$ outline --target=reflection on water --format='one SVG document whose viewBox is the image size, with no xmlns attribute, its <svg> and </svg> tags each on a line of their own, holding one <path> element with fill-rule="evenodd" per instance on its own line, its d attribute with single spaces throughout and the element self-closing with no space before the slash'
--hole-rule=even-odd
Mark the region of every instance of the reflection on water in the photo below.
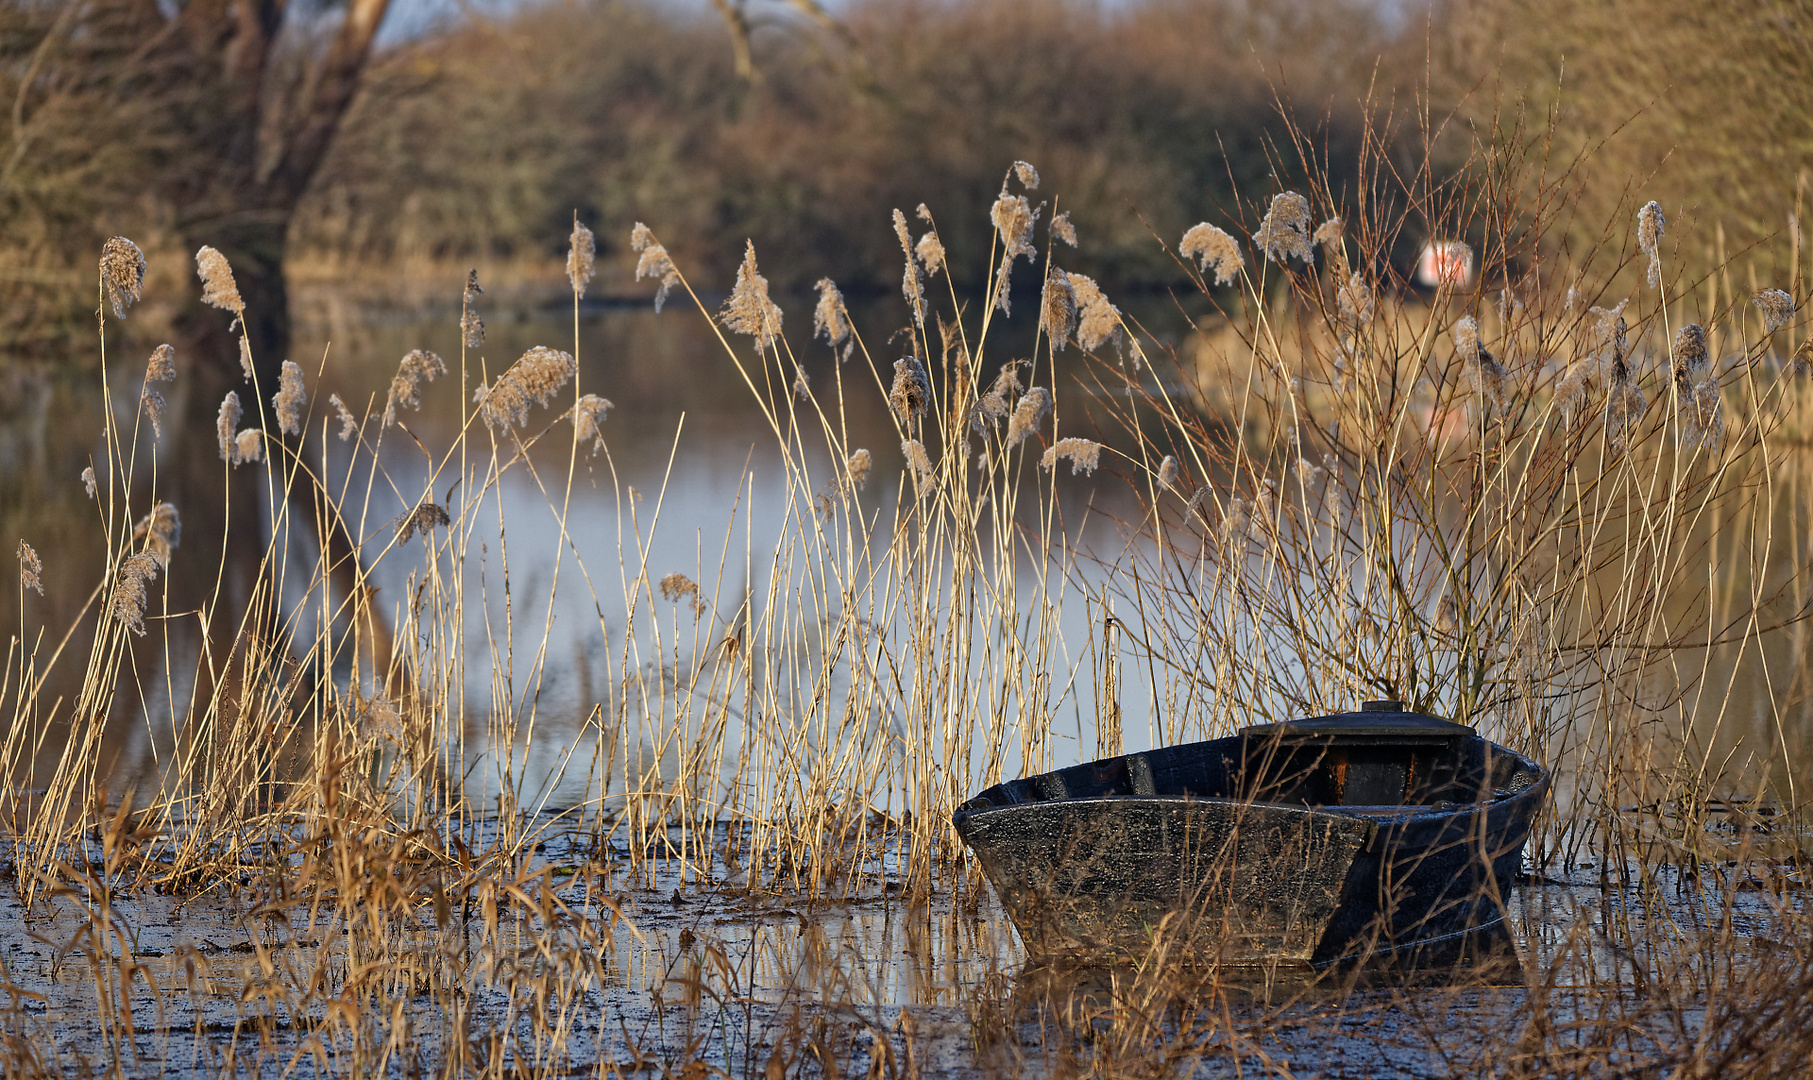
<svg viewBox="0 0 1813 1080">
<path fill-rule="evenodd" d="M 533 702 L 536 724 L 505 757 L 469 745 L 462 769 L 474 793 L 492 792 L 505 772 L 513 777 L 526 807 L 577 805 L 599 794 L 597 725 L 587 723 L 626 663 L 675 683 L 685 657 L 641 654 L 625 638 L 625 611 L 637 609 L 664 622 L 670 647 L 677 638 L 707 649 L 733 635 L 743 598 L 760 595 L 775 547 L 798 522 L 778 493 L 786 482 L 772 431 L 707 321 L 679 305 L 660 316 L 643 307 L 588 307 L 578 319 L 579 391 L 611 399 L 603 450 L 569 459 L 565 437 L 550 437 L 473 504 L 487 529 L 470 536 L 464 582 L 473 618 L 465 629 L 463 691 L 479 716 L 502 678 L 516 702 Z M 318 429 L 310 442 L 374 569 L 379 605 L 403 626 L 403 599 L 428 569 L 420 544 L 393 545 L 396 524 L 427 492 L 430 471 L 456 441 L 471 390 L 534 344 L 574 349 L 569 311 L 488 312 L 487 342 L 461 370 L 456 310 L 430 316 L 376 312 L 343 295 L 323 293 L 300 300 L 293 355 L 308 373 Z M 8 372 L 15 385 L 0 397 L 0 509 L 10 531 L 46 553 L 45 593 L 6 613 L 43 661 L 91 598 L 104 555 L 95 508 L 77 477 L 100 457 L 100 401 L 92 374 L 74 365 L 52 376 Z M 1813 780 L 1804 770 L 1808 724 L 1806 630 L 1798 626 L 1716 652 L 1700 670 L 1679 673 L 1701 721 L 1679 760 L 1714 777 L 1710 789 L 1734 797 L 1804 798 Z M 1082 557 L 1072 566 L 1053 663 L 1052 754 L 1057 765 L 1095 757 L 1099 658 L 1091 640 L 1101 588 L 1111 571 Z M 866 503 L 884 519 L 897 494 L 902 458 L 879 374 L 860 357 L 842 365 L 814 341 L 799 354 L 814 391 L 877 464 Z M 376 468 L 318 425 L 333 392 L 358 412 L 381 409 L 399 358 L 419 347 L 447 357 L 451 373 L 422 388 L 422 406 L 382 435 Z M 1072 538 L 1113 562 L 1128 534 L 1111 519 L 1138 516 L 1125 485 L 1105 472 L 1075 479 L 1062 469 L 1056 482 Z M 1127 750 L 1153 743 L 1155 701 L 1170 700 L 1165 674 L 1125 643 L 1120 693 Z M 123 777 L 150 778 L 169 763 L 169 731 L 128 717 L 109 734 Z M 676 572 L 704 586 L 699 604 L 658 603 L 652 584 Z M 139 372 L 115 366 L 115 414 L 130 425 Z M 1085 395 L 1067 375 L 1057 381 L 1084 431 L 1093 430 Z M 178 679 L 146 691 L 152 702 L 181 701 L 190 689 Z M 460 469 L 439 473 L 433 500 L 474 498 L 453 488 Z M 732 770 L 743 745 L 733 716 L 719 767 Z M 896 305 L 858 314 L 859 325 L 886 327 Z M 807 444 L 820 478 L 831 475 L 829 451 Z M 636 732 L 646 752 L 658 757 L 659 732 Z M 506 608 L 517 639 L 499 643 Z M 1796 492 L 1789 491 L 1777 512 L 1792 516 Z M 531 432 L 554 418 L 537 412 Z M 895 352 L 875 357 L 885 370 Z"/>
</svg>

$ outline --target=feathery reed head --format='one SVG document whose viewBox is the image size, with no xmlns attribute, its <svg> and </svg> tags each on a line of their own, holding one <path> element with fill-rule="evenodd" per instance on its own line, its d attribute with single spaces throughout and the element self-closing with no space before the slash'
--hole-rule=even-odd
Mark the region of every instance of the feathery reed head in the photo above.
<svg viewBox="0 0 1813 1080">
<path fill-rule="evenodd" d="M 123 560 L 118 570 L 115 587 L 109 599 L 110 616 L 140 637 L 146 634 L 143 618 L 147 600 L 147 585 L 156 578 L 159 564 L 157 556 L 148 551 L 133 555 Z"/>
<path fill-rule="evenodd" d="M 264 459 L 263 439 L 264 433 L 261 428 L 248 428 L 239 432 L 235 438 L 234 465 L 259 462 Z"/>
<path fill-rule="evenodd" d="M 166 404 L 165 399 L 151 384 L 155 382 L 173 381 L 177 377 L 173 361 L 174 351 L 170 345 L 162 344 L 154 351 L 149 359 L 144 383 L 141 392 L 141 407 L 151 421 L 155 437 L 161 437 L 161 420 Z"/>
<path fill-rule="evenodd" d="M 935 230 L 929 230 L 916 242 L 914 250 L 928 277 L 933 277 L 946 266 L 946 252 Z"/>
<path fill-rule="evenodd" d="M 390 427 L 395 421 L 399 405 L 414 409 L 420 409 L 420 386 L 424 381 L 431 382 L 437 374 L 446 374 L 446 364 L 437 354 L 419 349 L 410 352 L 402 358 L 389 390 L 381 426 Z M 342 438 L 346 437 L 346 426 L 351 416 L 342 416 L 343 431 Z"/>
<path fill-rule="evenodd" d="M 527 422 L 529 404 L 531 400 L 543 406 L 574 375 L 575 363 L 571 354 L 543 346 L 537 346 L 530 349 L 488 388 L 482 384 L 476 388 L 473 397 L 485 422 L 495 431 L 505 431 L 513 424 L 520 426 Z"/>
<path fill-rule="evenodd" d="M 907 219 L 902 211 L 895 207 L 892 213 L 892 220 L 895 233 L 905 255 L 905 263 L 902 282 L 902 292 L 912 312 L 915 323 L 923 328 L 926 305 L 923 290 L 924 275 L 917 259 L 914 245 L 908 230 Z"/>
<path fill-rule="evenodd" d="M 1674 338 L 1671 350 L 1673 361 L 1673 373 L 1678 389 L 1684 394 L 1690 393 L 1692 376 L 1708 367 L 1709 362 L 1707 340 L 1704 329 L 1699 324 L 1689 323 L 1680 327 Z"/>
<path fill-rule="evenodd" d="M 1023 388 L 1019 376 L 1021 361 L 1011 361 L 1002 368 L 988 390 L 982 394 L 972 408 L 970 419 L 971 426 L 978 433 L 984 433 L 990 423 L 997 424 L 1008 417 L 1013 409 L 1016 398 Z"/>
<path fill-rule="evenodd" d="M 576 401 L 572 411 L 576 443 L 592 442 L 594 451 L 604 447 L 601 425 L 610 409 L 614 407 L 614 402 L 595 394 L 585 394 Z"/>
<path fill-rule="evenodd" d="M 720 320 L 727 329 L 753 336 L 758 351 L 766 352 L 781 335 L 782 311 L 770 300 L 767 279 L 759 272 L 752 241 L 746 241 L 746 253 L 738 272 L 735 287 L 720 313 Z"/>
<path fill-rule="evenodd" d="M 300 435 L 302 431 L 301 413 L 307 402 L 303 379 L 303 372 L 300 366 L 287 360 L 282 363 L 278 392 L 272 398 L 273 407 L 278 420 L 280 432 L 289 435 Z"/>
<path fill-rule="evenodd" d="M 1253 234 L 1253 240 L 1265 257 L 1281 265 L 1290 257 L 1297 257 L 1307 264 L 1314 264 L 1314 252 L 1310 242 L 1309 227 L 1312 220 L 1311 209 L 1307 199 L 1294 191 L 1284 191 L 1274 197 L 1258 231 Z"/>
<path fill-rule="evenodd" d="M 146 549 L 157 557 L 160 565 L 166 567 L 170 565 L 172 550 L 180 544 L 181 528 L 180 516 L 173 504 L 160 501 L 142 518 L 134 526 L 133 539 L 146 541 Z"/>
<path fill-rule="evenodd" d="M 1011 448 L 1036 432 L 1044 416 L 1050 409 L 1052 401 L 1049 391 L 1042 387 L 1033 386 L 1022 396 L 1016 406 L 1005 435 L 1006 446 Z"/>
<path fill-rule="evenodd" d="M 1759 292 L 1752 298 L 1752 302 L 1764 319 L 1766 333 L 1772 334 L 1792 317 L 1795 306 L 1791 295 L 1780 289 L 1767 289 Z"/>
<path fill-rule="evenodd" d="M 901 442 L 901 450 L 907 464 L 915 479 L 928 482 L 934 478 L 936 471 L 923 444 L 918 440 L 909 439 Z"/>
<path fill-rule="evenodd" d="M 20 582 L 22 590 L 32 589 L 42 596 L 44 592 L 41 580 L 42 564 L 37 552 L 21 538 L 18 544 L 18 556 L 20 564 Z"/>
<path fill-rule="evenodd" d="M 1066 211 L 1055 216 L 1051 219 L 1049 230 L 1054 240 L 1060 241 L 1073 248 L 1077 246 L 1077 236 L 1073 225 L 1070 220 L 1070 212 Z"/>
<path fill-rule="evenodd" d="M 425 499 L 401 519 L 397 529 L 396 536 L 398 545 L 408 542 L 419 531 L 423 536 L 425 545 L 430 543 L 430 530 L 437 527 L 448 527 L 451 520 L 446 510 L 430 500 Z"/>
<path fill-rule="evenodd" d="M 239 356 L 244 379 L 249 382 L 254 380 L 253 360 L 248 336 L 242 333 L 239 339 Z"/>
<path fill-rule="evenodd" d="M 990 215 L 1003 248 L 1003 255 L 997 274 L 995 288 L 997 296 L 996 308 L 1004 314 L 1011 314 L 1009 282 L 1012 263 L 1022 257 L 1032 260 L 1037 256 L 1031 241 L 1033 230 L 1042 207 L 1034 209 L 1023 195 L 1008 195 L 1004 189 L 991 208 Z"/>
<path fill-rule="evenodd" d="M 1102 444 L 1083 438 L 1065 438 L 1058 441 L 1046 450 L 1040 461 L 1041 468 L 1054 470 L 1057 460 L 1066 459 L 1072 463 L 1072 475 L 1085 474 L 1092 475 L 1098 466 Z"/>
<path fill-rule="evenodd" d="M 174 381 L 176 377 L 173 346 L 163 343 L 155 349 L 149 358 L 145 378 L 146 382 L 165 382 Z"/>
<path fill-rule="evenodd" d="M 1638 211 L 1637 222 L 1638 226 L 1637 239 L 1640 251 L 1648 257 L 1647 280 L 1650 287 L 1656 288 L 1660 282 L 1661 266 L 1659 243 L 1665 233 L 1666 224 L 1662 209 L 1658 202 L 1651 200 Z"/>
<path fill-rule="evenodd" d="M 346 441 L 358 431 L 359 425 L 357 420 L 336 392 L 329 396 L 329 404 L 335 409 L 337 418 L 342 426 L 338 436 L 342 442 Z"/>
<path fill-rule="evenodd" d="M 587 227 L 580 223 L 575 215 L 566 268 L 570 283 L 576 296 L 583 297 L 587 286 L 595 275 L 595 258 L 596 248 L 594 235 Z"/>
<path fill-rule="evenodd" d="M 201 298 L 202 303 L 243 316 L 244 304 L 240 294 L 229 262 L 223 254 L 213 247 L 204 245 L 197 250 L 195 257 L 198 275 L 203 287 Z"/>
<path fill-rule="evenodd" d="M 1016 160 L 1010 169 L 1018 178 L 1021 184 L 1028 190 L 1035 190 L 1039 187 L 1040 179 L 1038 172 L 1029 162 Z M 1003 190 L 1005 190 L 1006 182 L 1004 177 Z"/>
<path fill-rule="evenodd" d="M 1052 352 L 1062 350 L 1076 327 L 1077 300 L 1066 273 L 1054 264 L 1049 269 L 1042 295 L 1039 330 L 1047 336 Z"/>
<path fill-rule="evenodd" d="M 1216 285 L 1225 286 L 1234 282 L 1245 266 L 1244 254 L 1234 237 L 1222 229 L 1205 222 L 1195 225 L 1184 234 L 1179 246 L 1179 253 L 1187 259 L 1194 260 L 1205 275 L 1213 270 Z"/>
<path fill-rule="evenodd" d="M 1718 379 L 1714 376 L 1701 381 L 1680 398 L 1680 444 L 1685 448 L 1703 447 L 1709 451 L 1717 452 L 1724 433 L 1723 404 Z"/>
<path fill-rule="evenodd" d="M 1627 448 L 1633 428 L 1647 407 L 1647 400 L 1629 376 L 1628 370 L 1620 359 L 1617 368 L 1623 374 L 1614 376 L 1608 388 L 1606 405 L 1605 424 L 1608 441 L 1613 450 L 1620 452 Z"/>
<path fill-rule="evenodd" d="M 1813 372 L 1813 336 L 1803 341 L 1790 360 L 1785 369 L 1785 374 L 1790 377 L 1809 372 Z"/>
<path fill-rule="evenodd" d="M 126 309 L 141 298 L 146 261 L 142 252 L 136 244 L 125 237 L 113 236 L 104 243 L 99 265 L 101 281 L 116 318 L 124 318 Z"/>
<path fill-rule="evenodd" d="M 224 397 L 217 414 L 217 434 L 221 459 L 230 463 L 234 460 L 234 444 L 235 432 L 242 415 L 241 405 L 237 393 L 229 391 Z"/>
<path fill-rule="evenodd" d="M 1597 359 L 1608 381 L 1613 378 L 1613 368 L 1623 362 L 1628 353 L 1627 325 L 1621 314 L 1629 302 L 1628 298 L 1609 309 L 1596 306 L 1589 308 L 1587 314 L 1590 320 L 1583 337 L 1581 355 L 1590 356 Z"/>
<path fill-rule="evenodd" d="M 1077 318 L 1074 334 L 1077 344 L 1086 351 L 1094 351 L 1111 342 L 1120 343 L 1124 335 L 1119 308 L 1110 302 L 1093 278 L 1073 272 L 1066 272 L 1066 278 L 1075 303 Z"/>
<path fill-rule="evenodd" d="M 868 449 L 858 449 L 848 457 L 845 464 L 848 489 L 852 490 L 859 489 L 865 485 L 872 468 L 872 457 Z"/>
<path fill-rule="evenodd" d="M 679 272 L 665 248 L 655 240 L 651 230 L 643 223 L 637 222 L 632 230 L 631 248 L 639 254 L 635 275 L 637 281 L 647 278 L 658 280 L 659 286 L 654 301 L 654 309 L 658 313 L 671 289 L 680 282 Z"/>
<path fill-rule="evenodd" d="M 821 278 L 817 283 L 818 298 L 814 312 L 814 336 L 825 340 L 834 350 L 843 345 L 841 359 L 847 361 L 854 346 L 852 328 L 841 292 L 830 278 Z"/>
<path fill-rule="evenodd" d="M 1468 316 L 1457 320 L 1451 330 L 1457 356 L 1462 360 L 1463 370 L 1473 391 L 1487 399 L 1502 410 L 1505 405 L 1505 371 L 1490 352 L 1481 345 L 1478 334 L 1478 324 L 1474 318 Z"/>
<path fill-rule="evenodd" d="M 906 428 L 914 420 L 924 416 L 930 404 L 931 390 L 927 373 L 917 357 L 907 356 L 894 363 L 895 374 L 889 396 L 890 405 L 900 425 Z"/>
<path fill-rule="evenodd" d="M 1173 455 L 1167 455 L 1162 461 L 1157 473 L 1157 480 L 1160 485 L 1169 488 L 1174 488 L 1178 481 L 1180 473 L 1180 467 L 1178 459 Z"/>
<path fill-rule="evenodd" d="M 1356 328 L 1368 325 L 1376 314 L 1377 302 L 1373 292 L 1357 270 L 1349 273 L 1336 288 L 1337 311 L 1341 320 Z"/>
<path fill-rule="evenodd" d="M 92 466 L 86 466 L 82 472 L 80 477 L 84 485 L 87 496 L 92 500 L 96 498 L 98 493 L 98 481 Z"/>
<path fill-rule="evenodd" d="M 467 349 L 476 349 L 484 343 L 485 328 L 484 323 L 474 306 L 476 299 L 483 291 L 479 284 L 476 268 L 470 268 L 466 285 L 462 295 L 461 334 L 463 347 Z"/>
<path fill-rule="evenodd" d="M 1311 238 L 1314 244 L 1323 246 L 1331 250 L 1337 249 L 1344 236 L 1344 220 L 1338 215 L 1329 218 L 1316 228 Z"/>
<path fill-rule="evenodd" d="M 664 576 L 659 583 L 659 590 L 662 598 L 670 602 L 677 603 L 683 599 L 690 598 L 691 606 L 695 617 L 701 615 L 706 607 L 701 587 L 683 573 L 675 572 Z"/>
</svg>

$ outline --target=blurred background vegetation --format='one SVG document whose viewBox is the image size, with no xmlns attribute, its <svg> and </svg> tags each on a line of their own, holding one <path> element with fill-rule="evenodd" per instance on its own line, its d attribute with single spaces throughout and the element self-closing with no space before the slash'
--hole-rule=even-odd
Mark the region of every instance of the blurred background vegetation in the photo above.
<svg viewBox="0 0 1813 1080">
<path fill-rule="evenodd" d="M 455 16 L 374 51 L 336 138 L 291 208 L 284 257 L 289 279 L 355 284 L 364 295 L 434 293 L 467 264 L 533 266 L 553 286 L 573 211 L 598 232 L 617 290 L 626 262 L 608 257 L 642 219 L 705 281 L 726 281 L 748 236 L 779 287 L 797 289 L 826 274 L 852 292 L 891 290 L 898 275 L 889 211 L 929 203 L 958 265 L 980 274 L 989 237 L 985 209 L 1012 159 L 1035 161 L 1081 229 L 1080 268 L 1123 294 L 1183 280 L 1159 245 L 1198 220 L 1244 219 L 1233 192 L 1268 193 L 1305 171 L 1300 150 L 1282 141 L 1281 109 L 1315 132 L 1339 196 L 1367 116 L 1393 116 L 1406 156 L 1426 137 L 1414 117 L 1426 107 L 1447 138 L 1464 141 L 1518 117 L 1559 163 L 1589 150 L 1592 183 L 1577 219 L 1601 229 L 1613 204 L 1638 197 L 1753 240 L 1786 231 L 1813 154 L 1813 8 L 1802 0 L 1437 0 L 1433 6 L 1333 0 L 852 0 L 816 21 L 783 0 L 678 5 L 647 0 L 528 0 L 502 13 Z M 197 238 L 194 173 L 219 168 L 212 77 L 156 37 L 145 41 L 123 13 L 149 0 L 0 0 L 0 289 L 0 351 L 9 359 L 55 359 L 92 324 L 92 261 L 103 237 L 119 232 L 182 257 L 152 262 L 181 277 Z M 291 17 L 265 79 L 303 84 L 346 7 L 328 3 Z M 720 13 L 734 10 L 747 30 L 748 70 L 739 72 L 739 38 Z"/>
</svg>

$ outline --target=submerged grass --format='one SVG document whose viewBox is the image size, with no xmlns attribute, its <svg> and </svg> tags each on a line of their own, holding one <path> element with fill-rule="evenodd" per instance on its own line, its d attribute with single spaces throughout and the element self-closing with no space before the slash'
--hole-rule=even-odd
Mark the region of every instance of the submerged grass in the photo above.
<svg viewBox="0 0 1813 1080">
<path fill-rule="evenodd" d="M 252 923 L 308 930 L 247 940 L 255 974 L 213 990 L 202 955 L 184 961 L 183 994 L 234 1005 L 225 1030 L 191 1009 L 196 1071 L 466 1075 L 613 1073 L 912 1076 L 931 1069 L 912 1010 L 859 1009 L 861 964 L 803 936 L 815 1002 L 754 1022 L 752 967 L 690 931 L 635 1013 L 616 946 L 645 932 L 623 907 L 662 889 L 898 903 L 909 921 L 938 908 L 947 948 L 992 958 L 978 977 L 953 980 L 973 1070 L 1070 1074 L 1293 1073 L 1283 1045 L 1392 1006 L 1429 1031 L 1496 990 L 1507 1039 L 1465 1051 L 1431 1036 L 1430 1074 L 1776 1076 L 1806 1067 L 1813 969 L 1790 731 L 1803 717 L 1808 605 L 1807 394 L 1786 362 L 1806 333 L 1798 233 L 1787 280 L 1752 303 L 1731 290 L 1729 262 L 1691 269 L 1670 253 L 1660 210 L 1633 211 L 1587 253 L 1551 245 L 1574 183 L 1515 130 L 1452 177 L 1387 161 L 1370 139 L 1357 192 L 1249 192 L 1263 219 L 1196 225 L 1174 247 L 1211 310 L 1180 351 L 1058 263 L 1077 226 L 1027 199 L 1039 175 L 1016 161 L 988 213 L 997 231 L 983 297 L 958 296 L 931 209 L 895 214 L 908 310 L 891 336 L 867 337 L 824 280 L 812 324 L 828 351 L 796 354 L 751 244 L 724 308 L 714 311 L 647 226 L 635 227 L 636 274 L 692 301 L 770 431 L 783 479 L 765 492 L 785 521 L 772 549 L 723 545 L 680 569 L 650 542 L 661 510 L 615 476 L 604 399 L 580 386 L 575 353 L 541 345 L 499 369 L 484 353 L 476 271 L 462 296 L 458 367 L 422 350 L 404 356 L 386 399 L 361 415 L 287 363 L 273 402 L 282 432 L 242 431 L 236 393 L 219 411 L 221 468 L 259 468 L 272 497 L 231 517 L 265 544 L 251 587 L 188 613 L 159 608 L 159 572 L 212 554 L 179 536 L 136 410 L 108 410 L 96 490 L 110 554 L 85 658 L 13 647 L 6 672 L 7 865 L 26 910 L 62 903 L 80 923 L 56 957 L 93 975 L 96 1060 L 68 1059 L 20 982 L 0 1020 L 8 1074 L 150 1071 L 171 1061 L 173 969 L 145 965 L 114 901 L 129 890 L 247 898 Z M 1522 963 L 1468 965 L 1435 992 L 1365 991 L 1351 970 L 1256 994 L 1247 976 L 1193 966 L 1164 932 L 1141 962 L 1079 989 L 1004 968 L 984 882 L 947 825 L 952 808 L 982 786 L 1052 767 L 1058 703 L 1089 694 L 1099 756 L 1128 748 L 1122 687 L 1147 684 L 1151 739 L 1167 745 L 1384 696 L 1466 723 L 1555 767 L 1559 789 L 1527 852 L 1528 891 L 1563 878 L 1601 898 Z M 561 552 L 546 590 L 587 590 L 614 670 L 557 761 L 590 795 L 550 814 L 526 760 L 546 731 L 553 604 L 537 626 L 517 614 L 499 488 L 513 472 L 547 496 Z M 306 469 L 327 493 L 316 535 L 351 527 L 364 543 L 355 588 L 297 556 L 287 488 Z M 1760 681 L 1786 773 L 1729 768 L 1717 752 L 1739 680 Z M 1476 276 L 1418 292 L 1385 256 L 1412 237 L 1484 236 Z M 621 534 L 603 565 L 568 530 L 576 469 L 594 452 L 611 475 Z M 100 769 L 106 725 L 173 717 L 158 771 L 128 792 Z M 1075 487 L 1114 477 L 1135 499 L 1112 559 L 1077 554 Z M 424 382 L 444 373 L 463 388 L 453 437 L 440 445 L 408 428 Z M 117 239 L 102 262 L 99 318 L 137 298 L 136 247 Z M 205 247 L 197 259 L 212 302 L 244 316 L 225 258 Z M 577 303 L 593 273 L 593 237 L 576 222 L 567 267 Z M 38 693 L 57 664 L 83 664 L 79 698 L 50 704 Z M 851 430 L 853 396 L 886 401 L 891 430 Z M 409 565 L 403 598 L 381 610 L 372 587 L 389 562 Z M 1043 300 L 1038 316 L 1010 319 L 1016 273 Z M 1087 642 L 1061 641 L 1064 605 L 1089 609 Z M 59 709 L 72 734 L 32 776 Z M 626 601 L 606 614 L 597 584 L 614 571 Z M 22 542 L 21 588 L 39 582 L 40 556 Z M 1325 176 L 1304 139 L 1299 171 Z"/>
</svg>

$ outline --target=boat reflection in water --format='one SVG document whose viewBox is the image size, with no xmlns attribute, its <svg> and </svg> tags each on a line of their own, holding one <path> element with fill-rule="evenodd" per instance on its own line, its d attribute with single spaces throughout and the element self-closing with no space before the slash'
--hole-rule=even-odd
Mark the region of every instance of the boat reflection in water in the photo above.
<svg viewBox="0 0 1813 1080">
<path fill-rule="evenodd" d="M 1505 892 L 1515 880 L 1530 826 L 1549 789 L 1549 773 L 1529 758 L 1479 737 L 1471 728 L 1405 710 L 1397 701 L 1366 702 L 1360 711 L 1247 728 L 1233 737 L 1125 755 L 992 786 L 959 807 L 952 821 L 993 884 L 1033 958 L 1113 962 L 1155 955 L 1191 965 L 1325 967 L 1389 953 L 1421 965 L 1453 949 L 1460 956 L 1503 928 Z"/>
</svg>

